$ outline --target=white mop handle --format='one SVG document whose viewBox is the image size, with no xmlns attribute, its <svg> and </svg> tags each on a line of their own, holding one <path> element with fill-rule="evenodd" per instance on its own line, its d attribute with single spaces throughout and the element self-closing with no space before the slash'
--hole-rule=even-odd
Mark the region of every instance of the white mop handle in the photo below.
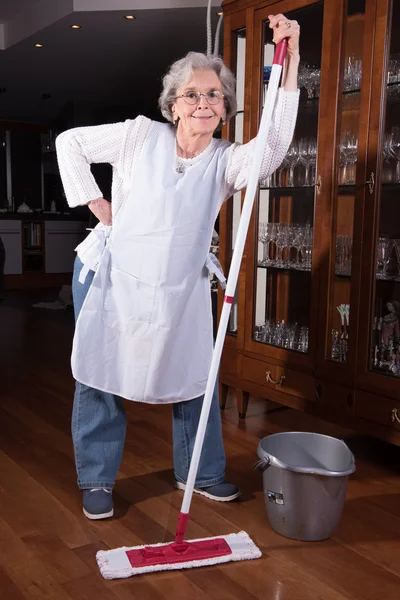
<svg viewBox="0 0 400 600">
<path fill-rule="evenodd" d="M 258 187 L 259 178 L 268 134 L 271 123 L 274 107 L 287 46 L 287 41 L 283 40 L 276 48 L 270 79 L 264 105 L 260 127 L 257 137 L 244 201 L 228 278 L 223 307 L 220 320 L 201 413 L 182 505 L 181 512 L 185 514 L 189 513 L 191 501 L 206 430 L 213 394 L 217 378 L 229 317 L 237 283 L 242 258 L 255 197 Z"/>
</svg>

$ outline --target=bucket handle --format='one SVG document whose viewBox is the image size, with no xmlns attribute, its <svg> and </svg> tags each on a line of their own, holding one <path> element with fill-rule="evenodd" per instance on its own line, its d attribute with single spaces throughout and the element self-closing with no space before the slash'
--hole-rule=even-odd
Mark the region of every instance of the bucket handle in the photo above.
<svg viewBox="0 0 400 600">
<path fill-rule="evenodd" d="M 316 475 L 327 476 L 328 473 L 326 469 L 303 467 L 298 467 L 294 468 L 281 462 L 280 460 L 270 454 L 266 454 L 264 457 L 254 464 L 253 469 L 259 472 L 263 472 L 271 466 L 300 473 Z M 342 472 L 336 472 L 330 471 L 328 476 L 347 476 L 351 474 L 355 471 L 355 462 L 354 455 L 351 454 L 350 462 L 348 468 Z"/>
<path fill-rule="evenodd" d="M 253 469 L 254 471 L 263 472 L 269 468 L 271 466 L 269 456 L 267 456 L 258 461 L 253 465 Z"/>
</svg>

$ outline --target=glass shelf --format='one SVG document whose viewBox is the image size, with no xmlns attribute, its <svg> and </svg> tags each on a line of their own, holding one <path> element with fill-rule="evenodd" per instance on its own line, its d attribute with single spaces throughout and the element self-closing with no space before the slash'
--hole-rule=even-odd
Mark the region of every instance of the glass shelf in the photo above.
<svg viewBox="0 0 400 600">
<path fill-rule="evenodd" d="M 310 268 L 305 268 L 289 266 L 283 265 L 284 266 L 272 265 L 263 265 L 259 263 L 258 262 L 257 268 L 264 269 L 271 269 L 289 272 L 310 273 L 308 274 L 312 273 Z"/>
<path fill-rule="evenodd" d="M 345 194 L 354 195 L 356 189 L 354 184 L 342 184 L 338 185 L 338 192 L 341 194 Z"/>
<path fill-rule="evenodd" d="M 290 186 L 284 187 L 270 186 L 266 186 L 262 185 L 261 184 L 260 189 L 265 190 L 270 190 L 281 194 L 288 193 L 296 192 L 305 191 L 315 190 L 315 185 L 309 186 Z"/>
<path fill-rule="evenodd" d="M 400 183 L 384 183 L 381 185 L 382 191 L 400 191 Z"/>
<path fill-rule="evenodd" d="M 292 352 L 296 352 L 300 354 L 307 354 L 308 350 L 308 346 L 304 349 L 300 349 L 293 347 L 281 344 L 272 343 L 271 341 L 263 341 L 259 339 L 255 339 L 257 342 L 277 348 L 281 348 L 289 350 Z"/>
<path fill-rule="evenodd" d="M 383 282 L 396 283 L 400 283 L 400 276 L 389 276 L 383 277 L 378 274 L 376 276 L 376 281 Z"/>
<path fill-rule="evenodd" d="M 278 348 L 281 348 L 302 354 L 308 353 L 309 335 L 308 327 L 297 323 L 287 323 L 283 321 L 276 322 L 267 320 L 263 325 L 255 327 L 253 334 L 253 339 L 260 343 Z"/>
<path fill-rule="evenodd" d="M 319 96 L 316 96 L 312 98 L 302 98 L 301 101 L 304 104 L 317 104 L 319 100 Z M 354 95 L 360 94 L 361 90 L 360 88 L 354 88 L 356 89 L 345 90 L 341 93 L 345 96 Z M 398 82 L 392 82 L 387 84 L 387 90 L 395 89 L 398 88 L 399 90 L 399 101 L 400 99 L 400 81 L 396 81 Z"/>
</svg>

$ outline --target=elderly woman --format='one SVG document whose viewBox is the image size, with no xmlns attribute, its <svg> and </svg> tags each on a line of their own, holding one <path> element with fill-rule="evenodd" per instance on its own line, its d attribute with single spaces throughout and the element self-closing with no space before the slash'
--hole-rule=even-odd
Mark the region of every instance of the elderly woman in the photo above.
<svg viewBox="0 0 400 600">
<path fill-rule="evenodd" d="M 190 52 L 186 57 L 173 64 L 165 77 L 159 105 L 168 124 L 153 122 L 142 116 L 122 123 L 74 129 L 63 133 L 57 139 L 58 161 L 67 199 L 71 207 L 87 204 L 101 222 L 78 248 L 73 281 L 74 304 L 77 319 L 72 356 L 73 373 L 76 380 L 72 426 L 78 483 L 83 492 L 83 511 L 88 518 L 99 519 L 113 515 L 112 491 L 122 456 L 126 427 L 126 418 L 121 397 L 142 403 L 173 403 L 173 450 L 175 486 L 184 489 L 208 375 L 213 346 L 209 280 L 205 267 L 216 217 L 223 202 L 246 185 L 255 141 L 242 145 L 215 139 L 213 133 L 236 113 L 234 77 L 220 58 Z M 288 56 L 285 73 L 264 155 L 261 178 L 265 178 L 279 166 L 292 139 L 298 108 L 297 72 L 299 61 L 299 25 L 281 15 L 270 16 L 275 42 L 288 38 Z M 217 395 L 215 391 L 195 491 L 213 500 L 230 501 L 240 495 L 237 487 L 225 480 L 225 460 Z M 113 168 L 112 205 L 105 200 L 90 171 L 90 163 L 110 162 Z"/>
</svg>

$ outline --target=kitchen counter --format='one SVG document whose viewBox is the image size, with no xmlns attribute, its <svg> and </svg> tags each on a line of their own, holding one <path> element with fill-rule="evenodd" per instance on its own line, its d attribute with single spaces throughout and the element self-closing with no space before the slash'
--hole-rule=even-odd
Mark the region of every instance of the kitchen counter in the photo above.
<svg viewBox="0 0 400 600">
<path fill-rule="evenodd" d="M 38 212 L 22 213 L 14 212 L 0 213 L 0 220 L 10 220 L 33 221 L 76 221 L 89 222 L 89 211 L 88 209 L 83 212 L 82 210 L 72 210 L 68 213 L 49 213 Z"/>
</svg>

